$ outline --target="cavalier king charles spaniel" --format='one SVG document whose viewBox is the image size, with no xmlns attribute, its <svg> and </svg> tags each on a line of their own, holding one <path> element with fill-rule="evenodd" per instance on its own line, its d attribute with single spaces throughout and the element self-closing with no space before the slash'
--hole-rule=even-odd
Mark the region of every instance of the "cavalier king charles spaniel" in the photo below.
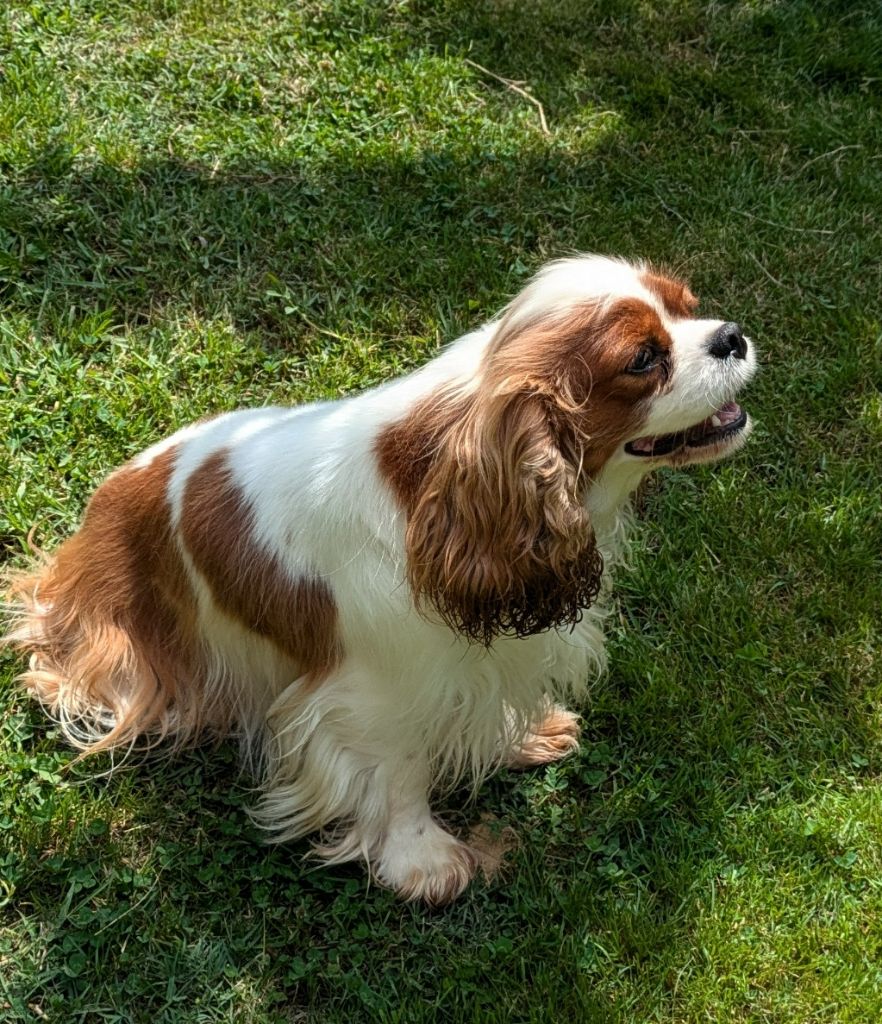
<svg viewBox="0 0 882 1024">
<path fill-rule="evenodd" d="M 583 255 L 546 265 L 495 319 L 456 341 L 421 369 L 358 396 L 296 408 L 262 408 L 224 414 L 182 429 L 113 473 L 95 492 L 79 531 L 38 567 L 13 581 L 17 617 L 7 641 L 32 655 L 24 680 L 76 746 L 87 752 L 234 735 L 262 783 L 254 817 L 279 841 L 321 831 L 318 854 L 330 863 L 364 858 L 375 878 L 404 897 L 441 905 L 461 894 L 479 864 L 477 851 L 442 827 L 430 809 L 430 796 L 466 776 L 476 782 L 500 766 L 530 766 L 558 760 L 578 747 L 578 720 L 562 704 L 583 699 L 588 679 L 604 667 L 603 614 L 609 572 L 621 555 L 631 493 L 652 469 L 717 460 L 742 446 L 751 422 L 734 397 L 756 370 L 754 347 L 736 323 L 695 318 L 696 300 L 685 284 L 638 263 Z"/>
</svg>

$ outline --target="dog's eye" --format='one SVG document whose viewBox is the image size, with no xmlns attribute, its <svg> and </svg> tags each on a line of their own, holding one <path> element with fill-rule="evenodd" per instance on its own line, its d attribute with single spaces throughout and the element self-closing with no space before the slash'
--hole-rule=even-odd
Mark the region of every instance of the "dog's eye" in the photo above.
<svg viewBox="0 0 882 1024">
<path fill-rule="evenodd" d="M 627 368 L 627 372 L 637 374 L 645 373 L 653 369 L 659 364 L 660 358 L 659 352 L 652 346 L 644 346 L 632 361 Z"/>
</svg>

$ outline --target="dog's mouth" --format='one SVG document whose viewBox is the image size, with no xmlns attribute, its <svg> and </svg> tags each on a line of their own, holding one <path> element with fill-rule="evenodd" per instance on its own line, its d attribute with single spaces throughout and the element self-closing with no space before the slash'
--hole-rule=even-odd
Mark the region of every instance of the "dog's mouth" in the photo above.
<svg viewBox="0 0 882 1024">
<path fill-rule="evenodd" d="M 748 415 L 738 403 L 728 402 L 709 417 L 686 430 L 662 435 L 641 437 L 625 444 L 625 451 L 631 455 L 645 458 L 667 456 L 675 453 L 687 455 L 711 449 L 715 452 L 721 452 L 744 435 L 748 422 Z"/>
</svg>

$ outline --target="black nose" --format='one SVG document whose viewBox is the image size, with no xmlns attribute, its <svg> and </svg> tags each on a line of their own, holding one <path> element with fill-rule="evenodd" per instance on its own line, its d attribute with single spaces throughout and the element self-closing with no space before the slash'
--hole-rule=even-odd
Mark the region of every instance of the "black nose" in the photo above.
<svg viewBox="0 0 882 1024">
<path fill-rule="evenodd" d="M 717 358 L 724 359 L 732 355 L 739 359 L 745 359 L 747 352 L 747 344 L 740 327 L 737 323 L 729 322 L 723 324 L 715 331 L 710 340 L 708 350 L 711 355 Z"/>
</svg>

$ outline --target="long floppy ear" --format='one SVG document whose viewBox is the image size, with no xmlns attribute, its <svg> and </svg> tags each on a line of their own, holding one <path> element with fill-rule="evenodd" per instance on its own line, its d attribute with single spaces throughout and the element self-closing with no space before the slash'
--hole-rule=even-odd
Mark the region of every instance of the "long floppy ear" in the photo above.
<svg viewBox="0 0 882 1024">
<path fill-rule="evenodd" d="M 454 630 L 488 647 L 499 634 L 531 635 L 558 626 L 574 625 L 599 594 L 603 565 L 586 509 L 580 499 L 578 451 L 563 451 L 567 446 L 555 428 L 550 399 L 538 393 L 497 394 L 488 400 L 471 394 L 461 413 L 437 439 L 432 458 L 410 511 L 406 533 L 409 580 L 419 607 L 429 602 Z"/>
</svg>

